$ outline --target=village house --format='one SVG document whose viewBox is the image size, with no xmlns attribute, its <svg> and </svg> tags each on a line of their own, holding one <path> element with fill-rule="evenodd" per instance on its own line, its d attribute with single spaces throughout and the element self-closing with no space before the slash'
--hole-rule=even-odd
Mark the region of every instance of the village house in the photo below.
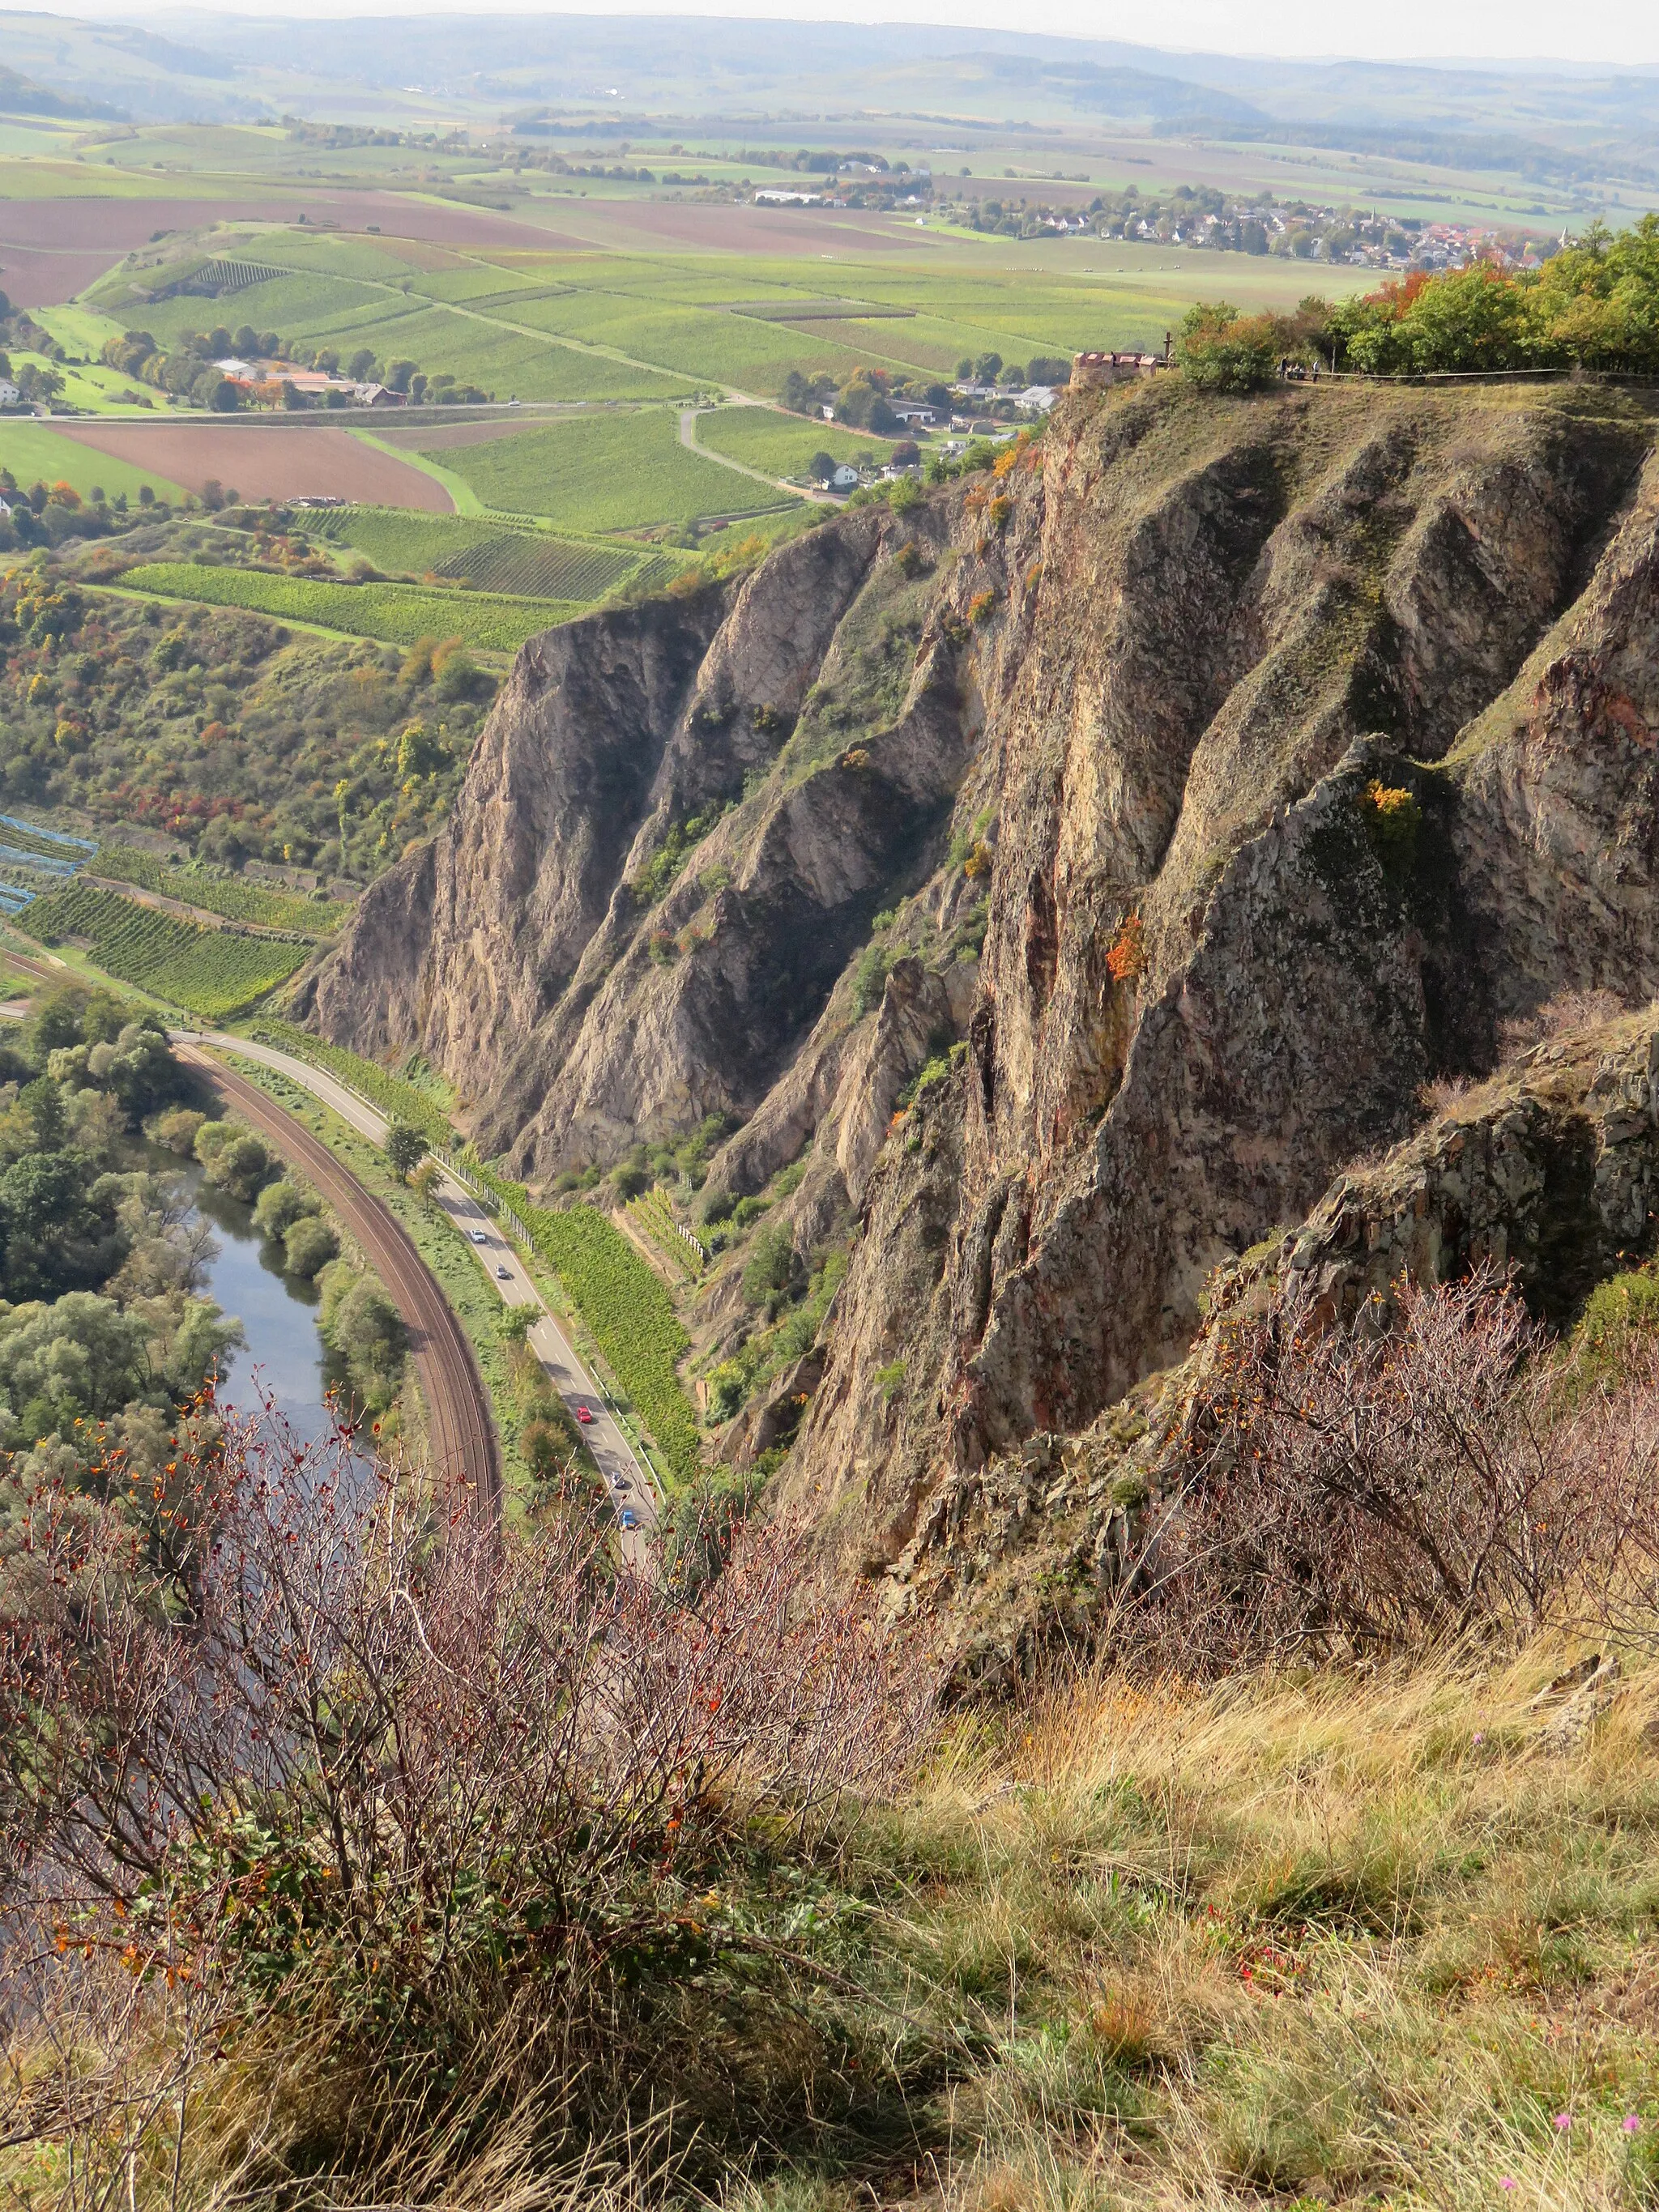
<svg viewBox="0 0 1659 2212">
<path fill-rule="evenodd" d="M 0 380 L 0 408 L 11 407 L 19 404 L 21 400 L 21 394 L 18 386 L 10 381 Z"/>
</svg>

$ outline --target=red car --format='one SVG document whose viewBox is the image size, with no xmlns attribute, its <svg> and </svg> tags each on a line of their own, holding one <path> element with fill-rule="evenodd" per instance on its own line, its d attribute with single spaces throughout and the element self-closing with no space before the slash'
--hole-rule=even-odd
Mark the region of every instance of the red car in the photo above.
<svg viewBox="0 0 1659 2212">
<path fill-rule="evenodd" d="M 575 1419 L 582 1425 L 591 1425 L 593 1417 L 586 1404 L 580 1404 L 576 1409 Z"/>
</svg>

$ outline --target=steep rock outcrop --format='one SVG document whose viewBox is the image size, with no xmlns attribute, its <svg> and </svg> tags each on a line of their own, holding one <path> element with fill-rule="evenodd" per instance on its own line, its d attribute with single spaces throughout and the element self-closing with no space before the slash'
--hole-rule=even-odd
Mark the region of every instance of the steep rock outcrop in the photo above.
<svg viewBox="0 0 1659 2212">
<path fill-rule="evenodd" d="M 1454 1279 L 1481 1261 L 1514 1268 L 1522 1289 L 1549 1318 L 1564 1322 L 1595 1282 L 1652 1246 L 1659 1196 L 1659 1010 L 1597 1022 L 1537 1047 L 1453 1101 L 1424 1129 L 1373 1164 L 1338 1176 L 1303 1224 L 1218 1273 L 1205 1324 L 1183 1360 L 1150 1377 L 1080 1431 L 1035 1431 L 981 1465 L 944 1465 L 882 1580 L 890 1613 L 936 1616 L 958 1692 L 1003 1691 L 1054 1649 L 1086 1645 L 1143 1553 L 1146 1505 L 1169 1498 L 1189 1469 L 1181 1447 L 1232 1321 L 1300 1280 L 1331 1319 L 1383 1318 L 1402 1273 L 1426 1282 Z"/>
<path fill-rule="evenodd" d="M 1015 1463 L 1034 1437 L 1079 1435 L 1194 1340 L 1211 1271 L 1305 1215 L 1344 1164 L 1410 1137 L 1426 1080 L 1490 1072 L 1504 1023 L 1570 988 L 1644 1000 L 1659 986 L 1654 873 L 1659 825 L 1659 481 L 1644 408 L 1605 392 L 1291 391 L 1227 402 L 1174 386 L 1068 402 L 1036 452 L 900 514 L 873 507 L 826 521 L 723 595 L 593 617 L 528 648 L 484 736 L 451 825 L 380 884 L 310 988 L 319 1025 L 365 1050 L 423 1050 L 470 1098 L 477 1136 L 533 1179 L 687 1130 L 716 1110 L 738 1127 L 711 1164 L 714 1187 L 739 1196 L 799 1163 L 780 1209 L 806 1263 L 855 1220 L 845 1278 L 786 1403 L 800 1424 L 776 1494 L 819 1516 L 828 1557 L 868 1572 L 902 1557 L 956 1486 Z M 728 1346 L 757 1326 L 738 1288 L 739 1255 L 700 1294 L 711 1336 Z M 750 1458 L 782 1418 L 776 1364 L 728 1447 Z"/>
</svg>

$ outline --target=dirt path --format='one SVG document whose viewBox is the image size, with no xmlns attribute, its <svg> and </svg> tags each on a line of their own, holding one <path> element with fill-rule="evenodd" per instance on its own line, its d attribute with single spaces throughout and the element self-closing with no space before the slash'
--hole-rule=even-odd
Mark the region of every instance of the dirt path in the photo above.
<svg viewBox="0 0 1659 2212">
<path fill-rule="evenodd" d="M 347 1170 L 323 1143 L 254 1085 L 198 1048 L 175 1039 L 175 1051 L 243 1118 L 311 1181 L 350 1231 L 409 1328 L 412 1350 L 428 1412 L 434 1470 L 461 1478 L 491 1516 L 499 1516 L 501 1501 L 501 1470 L 487 1395 L 459 1323 L 402 1225 Z"/>
<path fill-rule="evenodd" d="M 817 489 L 808 490 L 769 475 L 701 444 L 696 437 L 696 424 L 700 413 L 717 411 L 691 407 L 680 410 L 679 436 L 682 446 L 697 455 L 785 493 L 796 499 L 805 499 L 817 503 L 837 504 L 829 495 Z M 733 395 L 734 398 L 750 405 L 763 405 L 767 403 Z"/>
</svg>

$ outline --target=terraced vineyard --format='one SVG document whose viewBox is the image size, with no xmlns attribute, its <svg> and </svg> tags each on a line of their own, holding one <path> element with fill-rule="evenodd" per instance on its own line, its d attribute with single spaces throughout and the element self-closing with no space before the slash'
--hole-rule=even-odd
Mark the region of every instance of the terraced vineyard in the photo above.
<svg viewBox="0 0 1659 2212">
<path fill-rule="evenodd" d="M 592 603 L 629 584 L 652 591 L 663 587 L 686 563 L 678 555 L 584 541 L 463 516 L 422 516 L 402 510 L 362 506 L 324 514 L 310 526 L 317 538 L 360 552 L 382 568 L 462 580 L 496 594 Z"/>
<path fill-rule="evenodd" d="M 436 574 L 466 580 L 485 590 L 514 595 L 556 597 L 572 600 L 596 601 L 629 579 L 639 565 L 630 556 L 605 547 L 504 533 L 489 541 L 454 553 L 436 567 Z"/>
<path fill-rule="evenodd" d="M 100 847 L 91 865 L 94 874 L 127 882 L 230 920 L 315 936 L 329 934 L 339 927 L 351 910 L 349 903 L 283 892 L 238 878 L 205 873 L 196 868 L 179 868 L 147 852 L 118 842 Z"/>
<path fill-rule="evenodd" d="M 106 972 L 208 1020 L 224 1020 L 246 1009 L 295 971 L 310 952 L 308 945 L 205 927 L 137 904 L 114 892 L 78 881 L 47 893 L 32 902 L 15 925 L 49 947 L 79 941 Z"/>
<path fill-rule="evenodd" d="M 706 1264 L 700 1244 L 692 1243 L 682 1231 L 661 1190 L 655 1188 L 629 1202 L 626 1212 L 683 1278 L 695 1279 L 702 1275 Z"/>
<path fill-rule="evenodd" d="M 481 1163 L 471 1162 L 471 1172 L 520 1215 L 539 1255 L 554 1270 L 599 1346 L 599 1352 L 646 1425 L 678 1482 L 694 1482 L 702 1464 L 696 1417 L 679 1382 L 677 1365 L 690 1345 L 666 1286 L 609 1218 L 592 1206 L 579 1203 L 562 1211 L 538 1206 L 523 1186 L 505 1179 Z"/>
<path fill-rule="evenodd" d="M 483 649 L 514 653 L 533 635 L 570 619 L 582 610 L 568 600 L 513 599 L 386 583 L 359 585 L 291 577 L 191 562 L 143 563 L 125 572 L 120 581 L 128 589 L 247 611 L 398 644 L 411 644 L 422 636 L 458 636 Z"/>
</svg>

